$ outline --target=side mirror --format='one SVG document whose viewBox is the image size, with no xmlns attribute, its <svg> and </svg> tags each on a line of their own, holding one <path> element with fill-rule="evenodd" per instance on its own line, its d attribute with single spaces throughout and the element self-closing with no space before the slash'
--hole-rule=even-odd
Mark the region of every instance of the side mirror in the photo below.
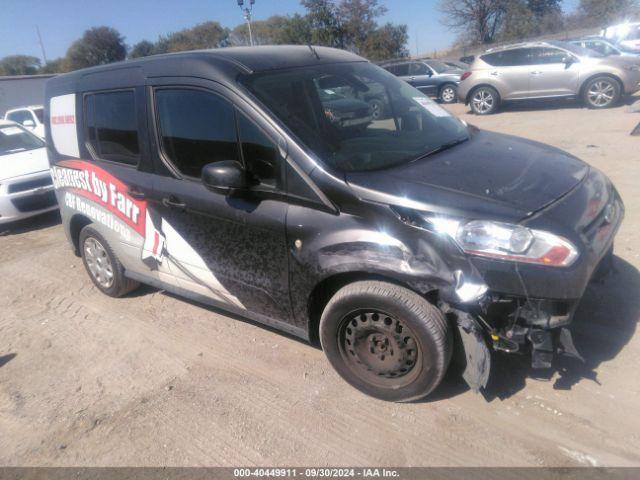
<svg viewBox="0 0 640 480">
<path fill-rule="evenodd" d="M 34 128 L 35 126 L 35 122 L 32 120 L 25 120 L 22 124 L 24 127 L 29 128 Z"/>
<path fill-rule="evenodd" d="M 202 181 L 206 188 L 218 193 L 229 194 L 236 190 L 246 189 L 248 184 L 245 170 L 239 162 L 234 160 L 225 160 L 205 165 L 202 171 Z"/>
<path fill-rule="evenodd" d="M 569 68 L 572 64 L 576 62 L 576 58 L 570 55 L 568 55 L 563 58 L 563 63 L 565 64 L 565 68 Z"/>
</svg>

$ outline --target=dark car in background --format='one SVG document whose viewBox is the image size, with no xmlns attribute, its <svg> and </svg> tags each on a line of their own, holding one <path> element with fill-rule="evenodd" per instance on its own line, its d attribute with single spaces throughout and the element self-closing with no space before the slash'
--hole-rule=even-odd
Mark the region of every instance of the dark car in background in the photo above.
<svg viewBox="0 0 640 480">
<path fill-rule="evenodd" d="M 422 60 L 403 61 L 381 64 L 381 66 L 391 73 L 405 81 L 427 95 L 437 98 L 440 102 L 449 104 L 457 102 L 457 87 L 460 82 L 460 78 L 464 70 L 450 66 L 439 60 L 428 59 Z"/>
</svg>

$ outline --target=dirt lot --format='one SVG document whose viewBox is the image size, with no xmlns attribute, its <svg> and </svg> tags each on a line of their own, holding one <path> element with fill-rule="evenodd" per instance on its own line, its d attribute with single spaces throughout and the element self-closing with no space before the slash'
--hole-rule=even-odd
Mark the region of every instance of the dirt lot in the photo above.
<svg viewBox="0 0 640 480">
<path fill-rule="evenodd" d="M 627 205 L 627 216 L 616 245 L 615 272 L 602 284 L 591 286 L 573 324 L 577 346 L 586 358 L 586 364 L 564 360 L 549 380 L 529 379 L 527 364 L 514 357 L 500 359 L 486 398 L 470 392 L 456 376 L 450 374 L 430 401 L 411 404 L 390 404 L 368 398 L 346 385 L 332 370 L 320 350 L 286 336 L 146 287 L 120 301 L 103 296 L 92 286 L 79 259 L 72 255 L 55 214 L 18 225 L 0 234 L 0 440 L 0 465 L 200 466 L 263 465 L 362 465 L 419 466 L 477 465 L 507 466 L 640 465 L 640 335 L 634 335 L 640 314 L 640 246 L 636 236 L 640 226 L 640 137 L 628 136 L 640 117 L 623 106 L 607 111 L 590 111 L 573 104 L 551 104 L 514 108 L 488 118 L 472 117 L 461 104 L 450 109 L 481 128 L 524 136 L 563 148 L 605 171 L 617 185 Z"/>
</svg>

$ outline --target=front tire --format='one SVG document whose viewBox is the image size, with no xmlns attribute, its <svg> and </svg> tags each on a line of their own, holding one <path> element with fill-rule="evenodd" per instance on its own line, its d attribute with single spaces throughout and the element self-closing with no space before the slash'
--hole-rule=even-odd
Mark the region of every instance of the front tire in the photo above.
<svg viewBox="0 0 640 480">
<path fill-rule="evenodd" d="M 458 102 L 457 93 L 457 89 L 456 85 L 452 84 L 444 84 L 440 89 L 438 97 L 439 101 L 444 104 L 452 104 Z"/>
<path fill-rule="evenodd" d="M 114 297 L 119 297 L 130 292 L 139 286 L 139 283 L 124 276 L 124 268 L 117 258 L 104 238 L 91 225 L 87 225 L 80 231 L 79 242 L 80 250 L 84 265 L 93 283 L 100 291 L 109 296 Z"/>
<path fill-rule="evenodd" d="M 602 109 L 611 107 L 617 104 L 621 96 L 621 87 L 619 82 L 613 78 L 606 76 L 601 76 L 589 80 L 585 85 L 583 91 L 583 100 L 587 107 L 593 109 Z"/>
<path fill-rule="evenodd" d="M 443 313 L 418 294 L 405 288 L 382 281 L 360 281 L 348 285 L 339 290 L 327 304 L 320 321 L 320 338 L 323 349 L 329 361 L 340 376 L 354 387 L 366 394 L 383 400 L 401 402 L 416 400 L 425 397 L 439 385 L 447 369 L 452 354 L 452 335 Z"/>
<path fill-rule="evenodd" d="M 494 88 L 487 86 L 482 86 L 473 90 L 470 96 L 470 107 L 474 114 L 481 115 L 489 115 L 496 112 L 500 103 L 500 97 L 498 93 Z"/>
</svg>

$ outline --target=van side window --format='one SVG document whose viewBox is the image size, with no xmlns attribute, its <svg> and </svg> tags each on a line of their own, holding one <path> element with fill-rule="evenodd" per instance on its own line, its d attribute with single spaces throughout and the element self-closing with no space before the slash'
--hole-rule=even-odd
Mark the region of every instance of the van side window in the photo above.
<svg viewBox="0 0 640 480">
<path fill-rule="evenodd" d="M 138 127 L 135 106 L 135 97 L 133 91 L 117 91 L 111 92 L 88 94 L 85 98 L 85 124 L 87 135 L 87 139 L 98 158 L 131 165 L 137 165 L 139 158 Z"/>
<path fill-rule="evenodd" d="M 268 186 L 276 187 L 278 183 L 277 180 L 279 176 L 279 154 L 276 145 L 252 122 L 244 115 L 239 113 L 238 121 L 239 137 L 246 169 L 254 178 L 262 184 Z"/>
<path fill-rule="evenodd" d="M 203 167 L 209 163 L 226 160 L 239 160 L 234 111 L 233 106 L 223 98 L 212 93 L 194 89 L 178 88 L 163 89 L 155 91 L 160 136 L 163 152 L 182 174 L 189 176 L 199 178 Z"/>
</svg>

